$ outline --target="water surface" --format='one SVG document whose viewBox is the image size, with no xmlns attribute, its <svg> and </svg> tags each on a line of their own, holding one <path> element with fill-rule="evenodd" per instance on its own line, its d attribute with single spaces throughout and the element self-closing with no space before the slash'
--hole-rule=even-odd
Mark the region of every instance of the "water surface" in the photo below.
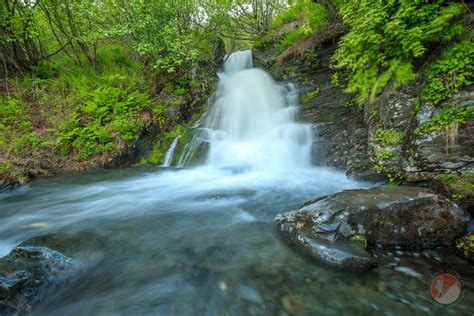
<svg viewBox="0 0 474 316">
<path fill-rule="evenodd" d="M 70 175 L 38 179 L 14 192 L 0 195 L 0 235 L 2 256 L 23 240 L 44 234 L 59 233 L 59 242 L 68 253 L 83 264 L 83 272 L 35 309 L 33 314 L 66 315 L 270 315 L 329 315 L 342 314 L 425 315 L 429 314 L 470 315 L 473 306 L 472 283 L 474 276 L 470 267 L 458 258 L 439 257 L 434 253 L 395 253 L 385 266 L 370 272 L 352 272 L 336 270 L 307 260 L 287 247 L 278 237 L 272 226 L 272 218 L 279 212 L 295 209 L 308 199 L 349 188 L 367 186 L 346 179 L 344 175 L 329 169 L 315 168 L 270 175 L 258 171 L 225 169 L 220 171 L 203 167 L 186 170 L 152 168 L 138 169 L 104 170 L 81 175 Z M 431 273 L 451 268 L 460 274 L 464 282 L 464 295 L 457 305 L 448 308 L 435 305 L 428 292 Z"/>
</svg>

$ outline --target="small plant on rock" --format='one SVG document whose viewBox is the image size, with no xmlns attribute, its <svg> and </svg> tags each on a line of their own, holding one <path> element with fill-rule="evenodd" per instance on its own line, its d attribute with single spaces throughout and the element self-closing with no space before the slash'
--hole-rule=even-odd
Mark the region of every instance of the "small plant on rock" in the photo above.
<svg viewBox="0 0 474 316">
<path fill-rule="evenodd" d="M 403 142 L 404 136 L 402 132 L 392 129 L 389 129 L 385 130 L 381 130 L 376 133 L 376 137 L 386 144 L 389 145 L 395 145 L 400 144 Z"/>
<path fill-rule="evenodd" d="M 461 251 L 464 256 L 464 257 L 472 259 L 474 256 L 474 234 L 472 233 L 468 233 L 468 234 L 457 240 L 456 245 L 457 249 Z"/>
</svg>

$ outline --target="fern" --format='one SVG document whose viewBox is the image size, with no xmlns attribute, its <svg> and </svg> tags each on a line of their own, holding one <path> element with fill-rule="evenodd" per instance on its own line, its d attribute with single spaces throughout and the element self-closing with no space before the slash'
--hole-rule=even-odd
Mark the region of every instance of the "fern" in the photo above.
<svg viewBox="0 0 474 316">
<path fill-rule="evenodd" d="M 433 1 L 424 0 L 408 1 L 350 0 L 340 6 L 340 13 L 345 23 L 351 26 L 351 31 L 342 38 L 333 59 L 339 69 L 345 68 L 347 73 L 347 85 L 345 92 L 355 94 L 357 104 L 362 105 L 368 101 L 372 101 L 390 82 L 396 86 L 407 82 L 415 78 L 413 67 L 414 59 L 422 56 L 427 52 L 429 43 L 446 43 L 462 36 L 464 30 L 459 18 L 463 11 L 462 4 L 452 1 L 437 0 Z"/>
<path fill-rule="evenodd" d="M 283 50 L 292 45 L 301 39 L 315 32 L 322 32 L 328 25 L 328 15 L 326 10 L 323 5 L 307 0 L 299 0 L 287 10 L 276 16 L 272 24 L 272 29 L 275 30 L 282 28 L 285 24 L 294 21 L 297 25 L 285 31 L 278 45 L 281 50 Z"/>
</svg>

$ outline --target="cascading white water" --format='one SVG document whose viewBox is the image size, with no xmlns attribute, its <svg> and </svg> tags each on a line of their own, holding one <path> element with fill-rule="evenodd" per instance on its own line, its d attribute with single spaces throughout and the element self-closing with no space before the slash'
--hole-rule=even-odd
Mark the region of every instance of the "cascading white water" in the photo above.
<svg viewBox="0 0 474 316">
<path fill-rule="evenodd" d="M 196 129 L 196 134 L 183 153 L 179 163 L 185 164 L 190 161 L 197 150 L 204 144 L 208 144 L 209 150 L 206 161 L 207 165 L 220 168 L 225 167 L 246 167 L 254 169 L 286 169 L 308 167 L 310 163 L 310 152 L 312 140 L 311 125 L 297 123 L 298 107 L 298 96 L 296 88 L 293 84 L 277 84 L 264 70 L 252 68 L 252 56 L 251 51 L 235 52 L 228 57 L 224 67 L 224 72 L 219 74 L 220 81 L 216 92 L 210 102 L 209 109 L 201 121 L 201 126 Z"/>
<path fill-rule="evenodd" d="M 225 74 L 229 75 L 241 71 L 245 69 L 253 68 L 253 58 L 252 54 L 250 50 L 240 51 L 234 53 L 229 56 L 225 56 L 225 61 L 223 69 Z"/>
<path fill-rule="evenodd" d="M 164 158 L 163 165 L 164 167 L 168 167 L 171 166 L 172 160 L 179 140 L 181 136 L 182 135 L 175 137 L 169 148 L 166 153 Z"/>
</svg>

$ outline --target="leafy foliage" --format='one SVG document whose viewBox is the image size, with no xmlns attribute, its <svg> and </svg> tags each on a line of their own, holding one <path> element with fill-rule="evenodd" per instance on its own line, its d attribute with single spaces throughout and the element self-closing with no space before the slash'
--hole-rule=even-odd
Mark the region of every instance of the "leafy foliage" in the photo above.
<svg viewBox="0 0 474 316">
<path fill-rule="evenodd" d="M 285 29 L 285 25 L 291 23 L 295 24 L 285 30 L 279 43 L 279 48 L 283 50 L 294 44 L 299 40 L 315 32 L 319 32 L 325 29 L 328 24 L 328 15 L 324 6 L 309 0 L 299 0 L 287 10 L 276 16 L 272 24 L 272 29 L 276 30 Z"/>
<path fill-rule="evenodd" d="M 68 153 L 71 149 L 82 159 L 88 159 L 94 155 L 114 149 L 117 143 L 135 141 L 144 125 L 139 119 L 139 113 L 152 108 L 152 103 L 146 91 L 141 91 L 140 84 L 136 82 L 139 78 L 127 77 L 125 72 L 112 74 L 104 73 L 79 81 L 79 85 L 73 86 L 72 95 L 76 103 L 76 109 L 65 124 L 61 124 L 56 133 L 58 135 L 57 144 L 62 153 Z"/>
<path fill-rule="evenodd" d="M 131 145 L 150 124 L 163 130 L 170 129 L 171 115 L 180 123 L 190 119 L 196 110 L 192 105 L 174 112 L 174 103 L 187 102 L 190 92 L 203 86 L 198 70 L 209 65 L 219 66 L 223 55 L 238 48 L 248 48 L 258 37 L 260 44 L 276 43 L 280 50 L 298 47 L 304 38 L 326 31 L 336 17 L 336 7 L 350 30 L 340 41 L 334 60 L 342 72 L 334 76 L 338 84 L 347 83 L 346 92 L 354 94 L 359 105 L 372 100 L 387 87 L 400 85 L 415 78 L 415 65 L 434 47 L 449 48 L 428 70 L 423 99 L 436 106 L 473 80 L 473 49 L 470 43 L 457 44 L 464 31 L 460 18 L 464 7 L 459 1 L 443 0 L 319 0 L 218 1 L 118 0 L 53 0 L 31 1 L 4 0 L 0 9 L 0 41 L 1 77 L 6 79 L 1 87 L 0 128 L 0 164 L 2 169 L 19 167 L 18 157 L 26 157 L 29 165 L 37 165 L 43 156 L 65 155 L 61 159 L 74 159 L 81 161 L 98 158 Z M 472 107 L 446 109 L 421 127 L 422 131 L 447 130 L 472 118 Z M 384 130 L 375 135 L 388 145 L 400 144 L 404 136 L 393 130 Z M 149 161 L 158 161 L 164 154 L 163 148 L 157 146 Z M 394 153 L 382 151 L 377 154 L 377 161 L 390 159 Z M 314 51 L 305 57 L 309 61 L 319 61 Z M 314 90 L 303 97 L 303 101 L 314 97 L 318 91 Z"/>
<path fill-rule="evenodd" d="M 32 6 L 26 5 L 23 1 L 9 0 L 2 0 L 0 7 L 0 58 L 2 65 L 0 72 L 0 78 L 5 78 L 12 74 L 23 73 L 30 71 L 39 61 L 41 57 L 45 55 L 44 47 L 40 42 L 40 28 L 37 22 L 36 13 Z"/>
<path fill-rule="evenodd" d="M 12 154 L 17 155 L 23 154 L 29 146 L 39 147 L 43 142 L 41 137 L 33 131 L 32 123 L 28 118 L 28 113 L 27 108 L 24 103 L 19 100 L 9 97 L 4 96 L 1 103 L 0 110 L 0 147 L 5 154 L 8 155 Z"/>
<path fill-rule="evenodd" d="M 378 151 L 375 156 L 375 158 L 378 162 L 379 161 L 387 160 L 393 157 L 393 153 L 392 151 L 387 149 L 383 149 L 383 150 Z"/>
<path fill-rule="evenodd" d="M 402 132 L 396 130 L 390 129 L 386 129 L 388 130 L 381 130 L 376 133 L 376 137 L 386 144 L 389 145 L 394 145 L 402 143 L 404 136 Z"/>
<path fill-rule="evenodd" d="M 3 103 L 0 109 L 0 129 L 4 132 L 0 138 L 0 149 L 8 155 L 20 155 L 27 156 L 32 152 L 42 150 L 50 153 L 57 152 L 66 156 L 72 155 L 77 160 L 84 160 L 129 144 L 136 140 L 139 134 L 150 122 L 140 119 L 140 113 L 153 110 L 156 105 L 145 88 L 140 63 L 131 61 L 128 50 L 118 46 L 110 46 L 99 49 L 97 57 L 102 63 L 101 71 L 96 71 L 91 64 L 87 67 L 71 64 L 70 59 L 56 58 L 55 63 L 39 63 L 38 72 L 42 78 L 34 76 L 25 76 L 12 96 L 3 95 Z M 160 112 L 154 111 L 157 120 L 164 122 L 167 118 L 166 109 L 161 108 Z M 35 109 L 30 109 L 30 103 L 35 104 Z M 66 66 L 69 71 L 62 71 Z"/>
<path fill-rule="evenodd" d="M 459 43 L 448 49 L 444 53 L 430 68 L 427 75 L 427 83 L 424 88 L 423 95 L 424 99 L 434 106 L 438 105 L 441 102 L 453 96 L 453 94 L 459 92 L 460 87 L 471 84 L 474 77 L 474 45 L 471 43 Z"/>
<path fill-rule="evenodd" d="M 347 83 L 346 92 L 356 95 L 356 100 L 359 105 L 372 100 L 389 84 L 396 86 L 407 82 L 415 78 L 414 67 L 414 61 L 424 55 L 429 49 L 430 45 L 449 42 L 461 36 L 464 30 L 458 17 L 463 13 L 463 5 L 457 2 L 440 0 L 430 1 L 426 0 L 406 1 L 350 0 L 340 5 L 340 13 L 345 23 L 351 26 L 351 31 L 342 38 L 333 58 L 338 68 L 345 68 L 347 73 Z"/>
<path fill-rule="evenodd" d="M 456 246 L 460 251 L 461 251 L 466 258 L 472 258 L 474 255 L 474 235 L 473 233 L 469 233 L 458 240 L 457 239 Z"/>
<path fill-rule="evenodd" d="M 172 123 L 183 122 L 190 119 L 200 106 L 199 99 L 191 96 L 199 91 L 204 97 L 208 84 L 203 79 L 214 66 L 219 66 L 225 53 L 225 45 L 231 50 L 250 44 L 253 38 L 267 31 L 274 13 L 286 6 L 286 0 L 255 1 L 251 0 L 227 1 L 109 0 L 53 0 L 29 1 L 3 0 L 0 6 L 0 102 L 0 163 L 3 169 L 24 169 L 27 174 L 32 166 L 47 164 L 73 164 L 72 159 L 80 169 L 84 160 L 103 159 L 132 145 L 142 133 L 153 124 L 153 129 L 164 132 L 172 127 Z M 153 153 L 153 162 L 162 158 L 163 148 Z"/>
<path fill-rule="evenodd" d="M 470 120 L 474 119 L 474 106 L 462 107 L 464 106 L 454 106 L 456 107 L 447 108 L 443 109 L 439 115 L 437 115 L 423 123 L 420 127 L 419 130 L 424 133 L 439 132 L 443 131 L 447 132 L 453 124 L 463 124 Z"/>
</svg>

